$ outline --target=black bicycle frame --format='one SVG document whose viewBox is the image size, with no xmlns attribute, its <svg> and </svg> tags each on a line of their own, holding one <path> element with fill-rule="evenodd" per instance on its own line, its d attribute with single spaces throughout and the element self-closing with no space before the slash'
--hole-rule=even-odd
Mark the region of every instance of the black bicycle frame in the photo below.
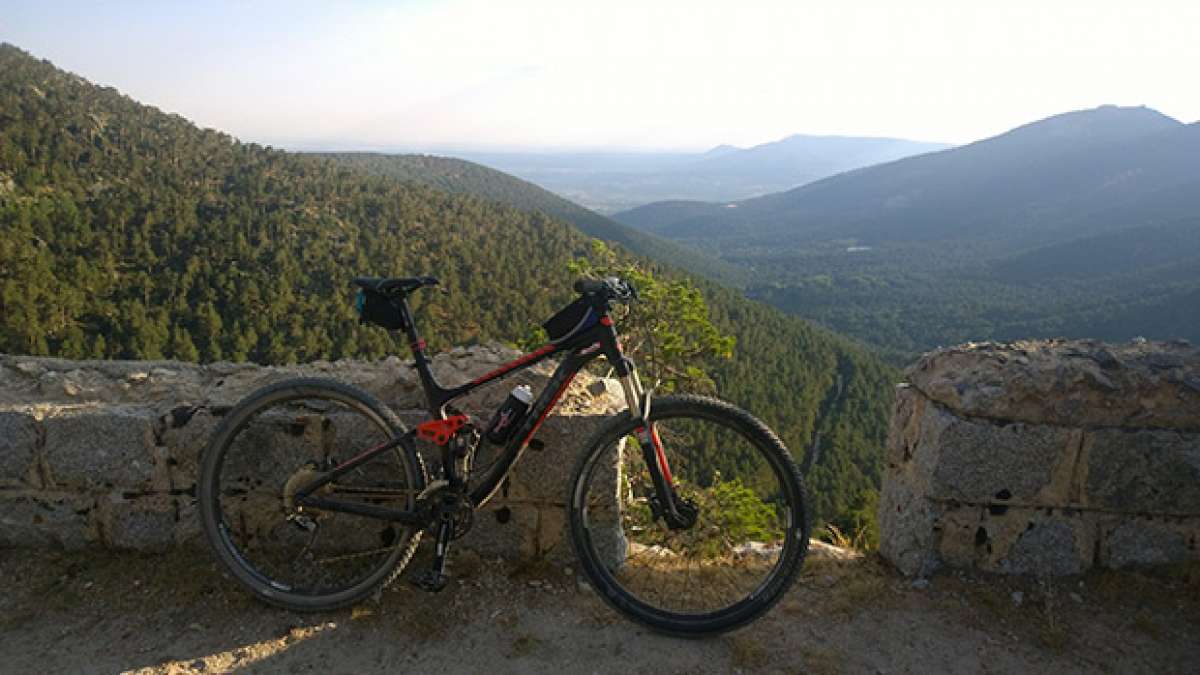
<svg viewBox="0 0 1200 675">
<path fill-rule="evenodd" d="M 629 391 L 633 365 L 623 354 L 619 339 L 606 306 L 601 305 L 594 307 L 600 318 L 592 327 L 542 347 L 458 387 L 445 388 L 437 382 L 431 369 L 425 342 L 418 333 L 405 297 L 395 299 L 410 346 L 425 395 L 429 411 L 435 420 L 447 420 L 446 406 L 451 402 L 480 387 L 530 367 L 557 354 L 567 354 L 561 362 L 496 461 L 499 471 L 490 472 L 491 479 L 471 488 L 470 499 L 477 507 L 491 498 L 523 453 L 529 442 L 578 372 L 601 354 L 610 362 L 626 389 L 626 397 L 638 398 Z M 295 502 L 304 506 L 423 526 L 429 518 L 424 514 L 368 504 L 341 501 L 313 495 L 316 490 L 379 455 L 398 446 L 413 443 L 414 431 L 409 431 L 343 462 L 295 492 Z M 452 461 L 451 449 L 449 443 L 442 446 L 442 467 L 445 478 L 451 486 L 461 486 L 462 476 L 457 475 L 456 462 Z M 664 472 L 655 460 L 650 468 L 658 484 Z"/>
</svg>

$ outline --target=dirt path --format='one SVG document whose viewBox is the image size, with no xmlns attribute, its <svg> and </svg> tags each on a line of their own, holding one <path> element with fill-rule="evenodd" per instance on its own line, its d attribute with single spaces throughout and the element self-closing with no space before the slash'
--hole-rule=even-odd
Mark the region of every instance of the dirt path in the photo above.
<svg viewBox="0 0 1200 675">
<path fill-rule="evenodd" d="M 949 575 L 935 578 L 927 587 L 916 587 L 871 561 L 809 563 L 802 580 L 776 609 L 748 629 L 706 641 L 684 641 L 655 635 L 615 615 L 565 568 L 519 567 L 465 556 L 458 561 L 456 582 L 439 596 L 425 595 L 399 582 L 375 603 L 329 615 L 300 615 L 263 607 L 220 576 L 204 551 L 155 557 L 106 553 L 77 554 L 0 550 L 0 575 L 8 586 L 0 602 L 0 672 L 280 672 L 369 673 L 375 672 L 606 673 L 782 672 L 861 673 L 1194 672 L 1200 655 L 1200 570 L 1190 568 L 1153 576 L 1106 573 L 1046 586 L 1031 580 Z"/>
</svg>

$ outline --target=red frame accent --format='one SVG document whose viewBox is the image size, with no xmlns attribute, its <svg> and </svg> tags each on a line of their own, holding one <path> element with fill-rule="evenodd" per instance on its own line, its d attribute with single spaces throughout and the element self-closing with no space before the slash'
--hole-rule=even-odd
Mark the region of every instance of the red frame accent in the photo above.
<svg viewBox="0 0 1200 675">
<path fill-rule="evenodd" d="M 650 426 L 649 439 L 654 448 L 656 457 L 665 480 L 668 485 L 673 485 L 673 480 L 669 464 L 665 455 L 659 435 L 655 426 L 652 423 Z M 636 431 L 641 437 L 642 442 L 646 441 L 646 427 L 637 427 Z"/>
<path fill-rule="evenodd" d="M 334 469 L 338 469 L 361 459 L 373 453 L 390 444 L 392 441 L 389 439 L 377 444 L 353 457 L 337 465 Z"/>
<path fill-rule="evenodd" d="M 443 420 L 439 419 L 429 420 L 420 424 L 416 428 L 418 438 L 432 442 L 440 446 L 446 445 L 452 436 L 470 421 L 468 415 L 454 415 Z"/>
<path fill-rule="evenodd" d="M 606 326 L 613 326 L 613 321 L 611 317 L 606 315 L 601 317 L 599 321 L 600 324 Z"/>
<path fill-rule="evenodd" d="M 524 443 L 528 443 L 533 437 L 543 422 L 554 408 L 562 395 L 569 387 L 575 376 L 574 372 L 571 376 L 566 379 L 562 386 L 555 394 L 524 440 Z"/>
<path fill-rule="evenodd" d="M 471 381 L 470 384 L 477 385 L 509 372 L 525 364 L 554 350 L 557 346 L 553 344 L 547 344 L 540 348 L 500 367 Z"/>
</svg>

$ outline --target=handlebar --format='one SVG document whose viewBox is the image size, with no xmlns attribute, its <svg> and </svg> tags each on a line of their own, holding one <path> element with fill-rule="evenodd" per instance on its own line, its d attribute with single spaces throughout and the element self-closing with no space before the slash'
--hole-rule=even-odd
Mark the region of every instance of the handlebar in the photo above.
<svg viewBox="0 0 1200 675">
<path fill-rule="evenodd" d="M 579 279 L 574 284 L 574 290 L 583 295 L 591 295 L 598 296 L 605 300 L 614 300 L 625 302 L 638 298 L 637 291 L 631 282 L 615 277 L 610 277 L 603 279 Z"/>
</svg>

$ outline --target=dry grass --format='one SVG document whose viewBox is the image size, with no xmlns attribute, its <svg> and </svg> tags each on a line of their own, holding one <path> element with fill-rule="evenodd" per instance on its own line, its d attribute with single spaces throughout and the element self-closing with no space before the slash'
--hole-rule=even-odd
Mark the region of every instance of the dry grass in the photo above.
<svg viewBox="0 0 1200 675">
<path fill-rule="evenodd" d="M 833 524 L 826 524 L 824 527 L 825 538 L 831 544 L 840 548 L 861 552 L 867 552 L 867 531 L 860 529 L 849 535 L 845 533 Z"/>
<path fill-rule="evenodd" d="M 1135 614 L 1132 620 L 1132 625 L 1133 629 L 1149 637 L 1157 639 L 1163 636 L 1163 629 L 1155 619 L 1152 613 L 1146 610 L 1142 610 Z"/>
<path fill-rule="evenodd" d="M 771 661 L 771 651 L 762 643 L 762 638 L 751 631 L 743 631 L 732 635 L 729 639 L 731 661 L 735 667 L 740 669 L 755 670 L 765 666 Z"/>
<path fill-rule="evenodd" d="M 510 657 L 515 658 L 519 658 L 530 655 L 534 652 L 543 644 L 542 640 L 531 634 L 520 634 L 512 641 Z"/>
<path fill-rule="evenodd" d="M 803 665 L 801 672 L 813 675 L 835 675 L 846 671 L 843 655 L 831 648 L 811 646 L 806 646 L 799 649 Z"/>
<path fill-rule="evenodd" d="M 896 597 L 889 584 L 895 575 L 882 566 L 877 559 L 867 557 L 848 561 L 814 560 L 806 562 L 799 584 L 799 592 L 794 591 L 782 604 L 782 611 L 788 614 L 800 614 L 808 616 L 835 617 L 843 620 L 848 619 L 861 612 L 888 606 Z"/>
<path fill-rule="evenodd" d="M 1067 626 L 1061 611 L 1059 589 L 1053 577 L 1043 576 L 1038 579 L 1040 612 L 1039 640 L 1044 646 L 1054 649 L 1061 649 L 1066 645 L 1068 638 Z"/>
</svg>

